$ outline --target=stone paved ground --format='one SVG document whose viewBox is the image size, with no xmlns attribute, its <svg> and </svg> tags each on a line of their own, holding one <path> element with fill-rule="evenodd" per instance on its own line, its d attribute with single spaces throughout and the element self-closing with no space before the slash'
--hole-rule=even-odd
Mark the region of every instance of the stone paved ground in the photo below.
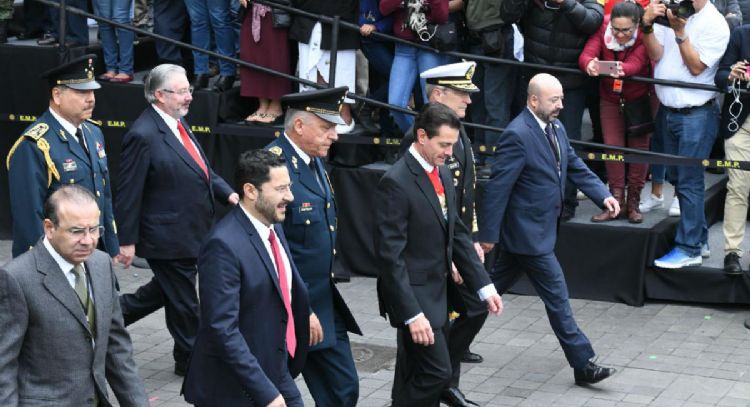
<svg viewBox="0 0 750 407">
<path fill-rule="evenodd" d="M 485 362 L 478 365 L 464 365 L 461 387 L 468 397 L 486 406 L 750 406 L 750 332 L 743 327 L 743 321 L 750 313 L 740 308 L 651 303 L 639 308 L 604 302 L 573 300 L 572 304 L 579 324 L 592 341 L 602 363 L 618 367 L 619 374 L 592 389 L 574 386 L 572 373 L 548 324 L 543 305 L 536 297 L 505 295 L 506 310 L 500 318 L 490 317 L 471 349 L 485 356 Z M 355 357 L 364 360 L 357 365 L 360 372 L 360 406 L 388 406 L 391 385 L 395 338 L 394 331 L 378 314 L 375 292 L 375 280 L 370 278 L 354 278 L 351 283 L 339 285 L 365 333 L 364 337 L 352 336 Z M 187 406 L 179 394 L 182 380 L 172 373 L 171 340 L 160 311 L 129 327 L 134 342 L 135 356 L 153 406 Z M 131 268 L 117 270 L 124 293 L 129 292 L 150 279 L 151 271 Z M 9 242 L 0 242 L 0 264 L 8 260 Z M 314 406 L 302 381 L 299 385 L 306 397 L 306 405 Z"/>
</svg>

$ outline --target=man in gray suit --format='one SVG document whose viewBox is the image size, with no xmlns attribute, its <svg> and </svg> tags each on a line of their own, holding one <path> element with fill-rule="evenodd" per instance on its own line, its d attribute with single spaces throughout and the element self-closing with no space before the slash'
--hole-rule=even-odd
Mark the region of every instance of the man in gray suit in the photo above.
<svg viewBox="0 0 750 407">
<path fill-rule="evenodd" d="M 34 248 L 0 268 L 0 397 L 0 406 L 53 406 L 58 407 L 111 406 L 107 392 L 108 382 L 121 406 L 149 406 L 145 390 L 132 357 L 132 344 L 124 325 L 115 284 L 115 275 L 108 255 L 95 249 L 103 226 L 99 224 L 100 212 L 92 192 L 77 185 L 68 185 L 60 188 L 50 196 L 44 206 L 44 237 Z"/>
</svg>

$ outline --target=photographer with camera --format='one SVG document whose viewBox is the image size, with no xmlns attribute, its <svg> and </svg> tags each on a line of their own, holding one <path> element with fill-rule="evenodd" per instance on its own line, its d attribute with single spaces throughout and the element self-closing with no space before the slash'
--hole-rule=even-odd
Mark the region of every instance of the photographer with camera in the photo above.
<svg viewBox="0 0 750 407">
<path fill-rule="evenodd" d="M 712 85 L 719 61 L 725 50 L 729 39 L 729 29 L 724 18 L 708 0 L 673 0 L 665 3 L 660 0 L 654 0 L 646 9 L 641 24 L 642 38 L 651 59 L 655 63 L 654 78 Z M 660 104 L 655 123 L 654 150 L 681 156 L 704 159 L 708 157 L 719 128 L 719 110 L 715 92 L 711 91 L 655 85 Z M 675 239 L 675 247 L 665 255 L 654 262 L 656 267 L 674 269 L 702 264 L 702 257 L 708 257 L 707 230 L 704 213 L 704 172 L 702 167 L 692 166 L 668 167 L 667 178 L 675 187 L 675 194 L 680 203 L 681 215 Z"/>
</svg>

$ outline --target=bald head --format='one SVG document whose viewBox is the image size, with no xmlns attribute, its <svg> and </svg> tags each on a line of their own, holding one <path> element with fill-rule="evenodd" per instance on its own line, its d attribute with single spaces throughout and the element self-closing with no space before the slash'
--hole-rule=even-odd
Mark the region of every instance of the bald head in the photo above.
<svg viewBox="0 0 750 407">
<path fill-rule="evenodd" d="M 548 123 L 556 119 L 563 107 L 563 91 L 562 86 L 558 79 L 551 75 L 544 73 L 533 76 L 529 83 L 528 88 L 527 106 L 538 118 Z"/>
</svg>

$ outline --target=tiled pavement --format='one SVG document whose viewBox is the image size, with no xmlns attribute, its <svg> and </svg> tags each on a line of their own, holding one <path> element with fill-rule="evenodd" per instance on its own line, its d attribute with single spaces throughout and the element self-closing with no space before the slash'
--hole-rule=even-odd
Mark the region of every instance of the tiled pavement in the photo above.
<svg viewBox="0 0 750 407">
<path fill-rule="evenodd" d="M 639 307 L 595 301 L 573 300 L 572 304 L 579 324 L 592 341 L 602 363 L 619 368 L 616 376 L 591 389 L 573 385 L 572 370 L 567 366 L 560 348 L 549 327 L 543 305 L 536 297 L 505 295 L 505 313 L 500 317 L 490 317 L 471 349 L 485 356 L 485 362 L 478 365 L 464 365 L 461 386 L 467 397 L 488 406 L 750 406 L 750 332 L 744 328 L 743 321 L 750 313 L 740 307 L 726 308 L 655 303 Z M 339 286 L 365 333 L 365 337 L 351 336 L 360 374 L 360 406 L 388 406 L 396 332 L 378 315 L 375 292 L 375 279 L 355 277 L 351 282 Z M 134 342 L 135 356 L 153 406 L 187 406 L 179 394 L 182 380 L 172 373 L 171 340 L 160 311 L 129 327 Z M 151 271 L 131 268 L 116 270 L 124 292 L 129 292 L 150 279 Z M 9 242 L 3 240 L 0 244 L 0 264 L 9 258 Z M 314 406 L 302 382 L 298 382 L 309 406 Z"/>
</svg>

